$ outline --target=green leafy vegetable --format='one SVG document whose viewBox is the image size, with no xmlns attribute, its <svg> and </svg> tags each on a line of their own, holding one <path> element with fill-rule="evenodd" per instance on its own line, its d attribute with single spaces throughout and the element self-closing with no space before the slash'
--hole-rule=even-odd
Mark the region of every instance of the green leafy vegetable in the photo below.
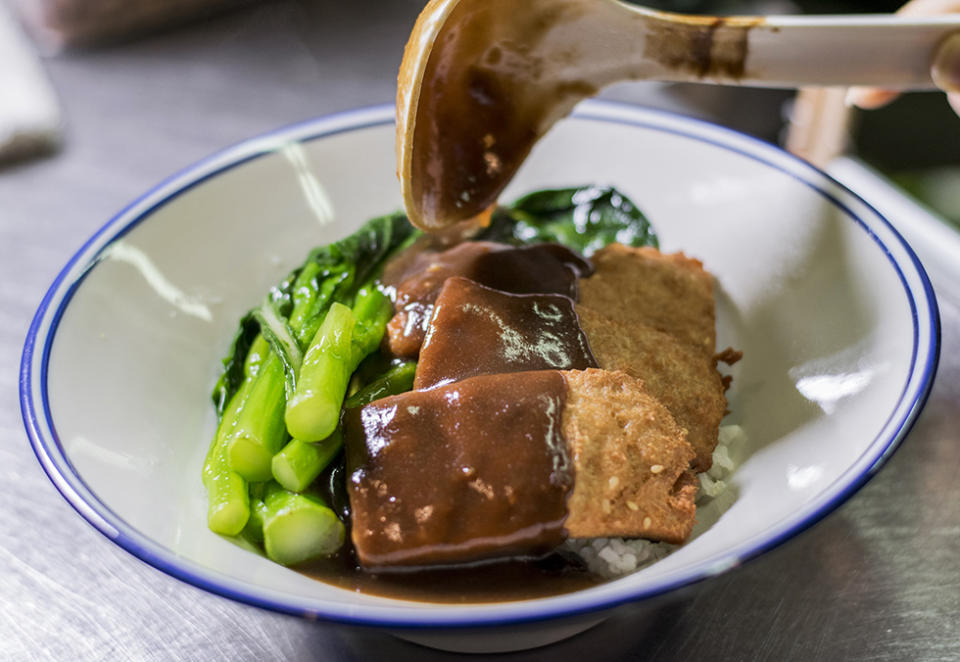
<svg viewBox="0 0 960 662">
<path fill-rule="evenodd" d="M 360 285 L 377 273 L 388 255 L 407 240 L 414 232 L 402 214 L 396 213 L 370 220 L 357 233 L 310 253 L 308 260 L 269 292 L 266 303 L 243 318 L 231 345 L 231 353 L 223 360 L 224 370 L 212 394 L 219 420 L 218 431 L 204 466 L 203 477 L 208 490 L 211 529 L 226 534 L 235 534 L 243 528 L 251 514 L 246 496 L 247 482 L 268 481 L 272 477 L 271 460 L 290 437 L 283 422 L 288 390 L 293 392 L 303 355 L 333 302 L 352 305 Z M 379 340 L 376 327 L 387 320 L 380 306 L 378 315 L 371 314 L 371 328 L 364 327 L 365 348 Z"/>
<path fill-rule="evenodd" d="M 632 246 L 658 246 L 657 237 L 647 218 L 629 199 L 614 188 L 606 187 L 581 187 L 536 191 L 520 198 L 508 207 L 498 209 L 492 218 L 490 227 L 478 239 L 526 244 L 544 242 L 555 242 L 563 244 L 588 256 L 608 244 L 616 242 Z"/>
<path fill-rule="evenodd" d="M 289 274 L 283 281 L 269 291 L 268 300 L 280 319 L 284 319 L 295 334 L 303 350 L 315 334 L 330 304 L 336 300 L 351 306 L 357 284 L 365 283 L 380 269 L 386 256 L 416 233 L 402 213 L 396 212 L 369 221 L 353 234 L 334 243 L 313 249 L 303 265 Z M 251 345 L 260 332 L 260 325 L 255 317 L 255 311 L 251 311 L 242 320 L 227 357 L 223 359 L 224 371 L 215 386 L 212 396 L 219 418 L 243 381 L 243 362 Z M 293 376 L 289 372 L 296 369 L 285 360 L 285 378 L 288 386 Z"/>
<path fill-rule="evenodd" d="M 414 231 L 403 212 L 396 212 L 369 220 L 359 230 L 345 238 L 333 243 L 313 249 L 306 260 L 324 267 L 339 268 L 345 265 L 351 265 L 356 269 L 355 282 L 361 283 L 371 278 L 381 265 L 381 260 L 390 252 L 406 240 Z"/>
<path fill-rule="evenodd" d="M 203 465 L 202 478 L 208 494 L 208 525 L 211 530 L 226 535 L 235 535 L 243 528 L 251 512 L 246 480 L 230 466 L 226 457 L 228 440 L 233 431 L 233 426 L 240 408 L 247 398 L 250 390 L 262 366 L 263 357 L 269 350 L 267 343 L 261 336 L 257 336 L 251 343 L 246 356 L 240 365 L 241 379 L 236 395 L 226 405 Z"/>
<path fill-rule="evenodd" d="M 230 346 L 230 352 L 222 361 L 224 369 L 213 390 L 212 397 L 218 418 L 222 418 L 225 408 L 244 380 L 244 361 L 251 347 L 260 332 L 260 326 L 252 309 L 240 320 L 237 332 Z M 266 301 L 274 307 L 280 316 L 285 317 L 289 316 L 293 305 L 293 293 L 298 277 L 304 269 L 302 267 L 293 271 L 277 285 L 270 289 Z"/>
<path fill-rule="evenodd" d="M 250 312 L 240 320 L 239 326 L 232 342 L 229 355 L 223 359 L 223 371 L 214 388 L 212 396 L 218 419 L 222 418 L 226 407 L 245 379 L 244 372 L 244 361 L 254 341 L 259 335 L 259 325 Z"/>
<path fill-rule="evenodd" d="M 335 301 L 331 306 L 306 353 L 296 391 L 286 403 L 285 419 L 287 428 L 295 439 L 310 442 L 322 440 L 331 434 L 338 424 L 341 407 L 352 373 L 356 366 L 353 362 L 352 341 L 356 319 L 351 308 Z"/>
</svg>

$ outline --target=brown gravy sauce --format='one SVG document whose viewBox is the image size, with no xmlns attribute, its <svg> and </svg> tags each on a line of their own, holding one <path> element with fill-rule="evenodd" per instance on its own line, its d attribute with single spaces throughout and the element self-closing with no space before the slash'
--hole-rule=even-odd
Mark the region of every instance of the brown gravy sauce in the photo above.
<svg viewBox="0 0 960 662">
<path fill-rule="evenodd" d="M 560 427 L 566 396 L 566 382 L 558 370 L 480 376 L 424 391 L 414 391 L 376 401 L 360 409 L 347 412 L 345 423 L 347 485 L 352 513 L 352 539 L 362 565 L 374 568 L 475 562 L 497 557 L 543 557 L 565 540 L 566 498 L 573 484 L 572 465 Z"/>
<path fill-rule="evenodd" d="M 577 2 L 554 2 L 548 12 L 511 12 L 504 2 L 464 2 L 454 8 L 448 23 L 469 28 L 442 31 L 435 42 L 423 75 L 415 119 L 416 135 L 411 164 L 412 193 L 420 208 L 420 218 L 427 228 L 439 228 L 452 221 L 469 218 L 494 204 L 501 190 L 519 169 L 537 138 L 545 132 L 554 118 L 555 103 L 569 98 L 571 103 L 598 90 L 585 80 L 544 80 L 543 72 L 551 66 L 535 53 L 537 43 L 559 23 L 575 20 L 584 11 Z M 496 42 L 491 35 L 522 35 L 519 39 L 506 39 Z M 528 93 L 535 86 L 540 94 Z"/>
<path fill-rule="evenodd" d="M 345 464 L 342 452 L 340 458 L 329 466 L 314 484 L 314 488 L 322 499 L 333 507 L 348 526 L 346 542 L 336 555 L 303 564 L 294 568 L 312 578 L 349 591 L 411 601 L 466 604 L 536 599 L 590 588 L 605 581 L 588 571 L 580 558 L 554 553 L 539 559 L 509 559 L 473 565 L 418 569 L 405 572 L 374 572 L 360 566 L 350 532 L 350 509 L 344 485 Z"/>
<path fill-rule="evenodd" d="M 510 560 L 473 566 L 418 569 L 414 572 L 375 573 L 362 569 L 357 562 L 353 546 L 348 541 L 337 556 L 312 562 L 298 567 L 299 571 L 313 578 L 349 591 L 398 599 L 425 602 L 460 604 L 499 602 L 535 599 L 587 589 L 603 582 L 582 565 L 557 553 L 538 560 Z"/>
<path fill-rule="evenodd" d="M 764 17 L 719 17 L 679 16 L 671 14 L 669 21 L 652 24 L 644 45 L 644 57 L 657 61 L 669 69 L 689 72 L 700 78 L 708 77 L 737 81 L 747 76 L 746 65 L 749 53 L 749 32 L 754 28 L 765 24 Z"/>
<path fill-rule="evenodd" d="M 516 295 L 488 288 L 461 276 L 447 279 L 437 299 L 417 367 L 414 388 L 420 390 L 479 375 L 550 369 L 566 370 L 599 367 L 582 330 L 571 297 L 554 294 L 534 294 Z"/>
<path fill-rule="evenodd" d="M 442 252 L 419 244 L 397 256 L 386 265 L 382 280 L 387 287 L 393 289 L 396 314 L 387 327 L 387 343 L 392 354 L 402 357 L 416 357 L 423 342 L 436 298 L 447 279 L 454 276 L 463 276 L 491 288 L 515 294 L 561 294 L 576 300 L 578 278 L 592 273 L 592 265 L 579 255 L 559 244 L 543 244 L 521 247 L 483 241 L 462 242 Z"/>
</svg>

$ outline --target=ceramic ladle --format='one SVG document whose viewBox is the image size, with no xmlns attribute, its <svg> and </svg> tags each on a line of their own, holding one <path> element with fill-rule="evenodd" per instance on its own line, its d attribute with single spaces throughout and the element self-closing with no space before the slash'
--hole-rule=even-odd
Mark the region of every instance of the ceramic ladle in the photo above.
<svg viewBox="0 0 960 662">
<path fill-rule="evenodd" d="M 931 62 L 938 45 L 949 34 L 960 29 L 960 16 L 908 17 L 888 15 L 728 17 L 689 16 L 659 12 L 611 0 L 431 0 L 420 15 L 405 50 L 398 81 L 397 118 L 398 169 L 406 211 L 415 225 L 433 232 L 490 210 L 537 140 L 580 101 L 613 82 L 628 80 L 688 81 L 774 87 L 871 85 L 892 89 L 932 89 Z"/>
</svg>

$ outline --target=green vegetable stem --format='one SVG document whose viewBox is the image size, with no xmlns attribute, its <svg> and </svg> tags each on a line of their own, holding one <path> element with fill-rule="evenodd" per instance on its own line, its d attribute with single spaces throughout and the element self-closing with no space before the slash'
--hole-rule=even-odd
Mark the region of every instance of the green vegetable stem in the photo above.
<svg viewBox="0 0 960 662">
<path fill-rule="evenodd" d="M 269 354 L 249 388 L 249 392 L 240 405 L 232 426 L 232 431 L 226 443 L 226 458 L 231 468 L 249 481 L 266 481 L 272 477 L 271 462 L 273 455 L 280 450 L 288 438 L 283 417 L 287 388 L 284 364 L 275 345 L 269 348 Z M 320 270 L 316 265 L 307 264 L 301 271 L 293 285 L 291 318 L 301 316 L 303 310 L 313 307 L 320 292 L 315 279 Z M 260 334 L 265 340 L 268 334 Z"/>
<path fill-rule="evenodd" d="M 349 307 L 335 302 L 331 306 L 304 357 L 295 393 L 287 403 L 285 416 L 287 429 L 294 438 L 305 441 L 316 441 L 327 438 L 337 426 L 342 403 L 353 368 L 351 343 L 355 324 L 353 312 Z"/>
<path fill-rule="evenodd" d="M 288 490 L 300 492 L 307 488 L 339 452 L 343 445 L 341 432 L 338 428 L 327 438 L 319 442 L 305 442 L 294 438 L 279 452 L 272 458 L 272 472 L 275 480 Z"/>
<path fill-rule="evenodd" d="M 262 547 L 263 541 L 263 527 L 265 511 L 265 505 L 263 501 L 264 491 L 266 483 L 249 483 L 249 492 L 250 514 L 246 524 L 240 534 L 244 538 L 248 541 Z"/>
<path fill-rule="evenodd" d="M 245 377 L 238 390 L 230 400 L 223 413 L 203 466 L 202 479 L 208 494 L 208 526 L 212 531 L 225 535 L 236 535 L 244 528 L 250 513 L 247 481 L 229 465 L 226 455 L 226 444 L 232 432 L 238 411 L 247 398 L 269 348 L 265 340 L 259 335 L 250 345 L 241 374 Z"/>
<path fill-rule="evenodd" d="M 283 417 L 285 400 L 284 372 L 282 364 L 275 354 L 271 354 L 264 366 L 260 378 L 252 385 L 249 395 L 239 412 L 234 429 L 227 443 L 227 460 L 234 470 L 249 481 L 264 481 L 271 478 L 270 464 L 274 453 L 280 449 L 287 438 Z"/>
<path fill-rule="evenodd" d="M 347 399 L 344 406 L 349 409 L 363 406 L 381 398 L 412 390 L 417 362 L 408 361 L 395 366 L 356 392 Z"/>
<path fill-rule="evenodd" d="M 338 454 L 343 446 L 342 432 L 338 427 L 329 437 L 319 442 L 305 442 L 299 439 L 293 439 L 279 452 L 272 458 L 272 469 L 274 479 L 288 490 L 300 492 L 307 488 Z M 348 398 L 344 403 L 345 408 L 360 407 L 380 398 L 408 391 L 412 388 L 416 363 L 411 361 L 397 365 Z"/>
<path fill-rule="evenodd" d="M 345 528 L 336 515 L 321 499 L 313 495 L 301 494 L 287 490 L 277 483 L 272 481 L 262 485 L 262 498 L 255 499 L 249 524 L 244 531 L 245 537 L 254 542 L 262 541 L 268 558 L 284 565 L 292 565 L 333 553 L 342 545 L 345 537 Z"/>
</svg>

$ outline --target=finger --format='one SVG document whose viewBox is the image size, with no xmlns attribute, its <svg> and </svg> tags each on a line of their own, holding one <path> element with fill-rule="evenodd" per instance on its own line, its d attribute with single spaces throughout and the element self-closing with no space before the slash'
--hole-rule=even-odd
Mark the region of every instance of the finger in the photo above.
<svg viewBox="0 0 960 662">
<path fill-rule="evenodd" d="M 858 87 L 852 87 L 848 91 L 845 103 L 849 106 L 854 106 L 866 110 L 873 110 L 887 105 L 899 96 L 898 92 L 878 88 Z"/>
<path fill-rule="evenodd" d="M 951 36 L 938 51 L 932 74 L 935 84 L 943 89 L 960 91 L 960 87 L 953 84 L 955 80 L 960 83 L 960 50 L 955 51 L 952 45 L 947 51 L 945 47 L 955 38 Z M 898 93 L 878 88 L 855 87 L 850 89 L 847 96 L 847 104 L 867 110 L 883 107 L 898 97 Z M 960 12 L 960 0 L 912 0 L 898 10 L 896 14 L 918 16 L 943 14 L 955 12 Z M 938 79 L 937 62 L 939 62 L 943 85 Z M 960 49 L 960 42 L 956 47 Z"/>
<path fill-rule="evenodd" d="M 902 15 L 925 16 L 951 13 L 960 11 L 960 0 L 913 0 L 900 8 L 896 13 Z"/>
<path fill-rule="evenodd" d="M 960 92 L 960 33 L 956 33 L 946 38 L 937 50 L 931 70 L 931 76 L 934 82 L 939 88 L 952 93 Z"/>
<path fill-rule="evenodd" d="M 950 105 L 955 112 L 960 116 L 960 93 L 952 93 L 947 95 L 947 100 Z"/>
</svg>

